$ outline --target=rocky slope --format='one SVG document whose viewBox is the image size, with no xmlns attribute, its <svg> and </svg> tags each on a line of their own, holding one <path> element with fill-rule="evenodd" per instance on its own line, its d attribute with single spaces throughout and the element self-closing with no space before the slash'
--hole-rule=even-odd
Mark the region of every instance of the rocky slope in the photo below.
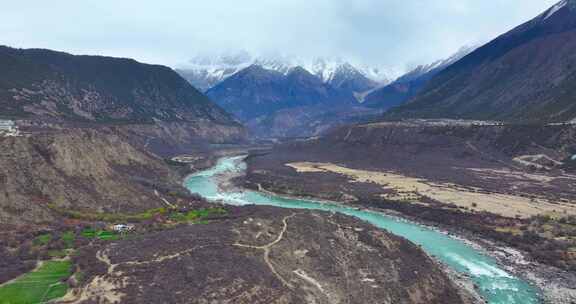
<svg viewBox="0 0 576 304">
<path fill-rule="evenodd" d="M 19 226 L 30 224 L 53 223 L 59 217 L 54 208 L 92 212 L 135 212 L 165 206 L 153 191 L 157 190 L 162 194 L 184 192 L 180 185 L 181 178 L 170 169 L 163 160 L 129 143 L 122 135 L 112 128 L 96 129 L 77 129 L 39 134 L 33 136 L 0 138 L 0 168 L 0 223 Z"/>
<path fill-rule="evenodd" d="M 167 67 L 143 64 L 130 59 L 126 59 L 94 56 L 78 56 L 47 50 L 0 47 L 0 65 L 4 68 L 0 80 L 0 116 L 15 119 L 26 119 L 59 123 L 106 124 L 122 124 L 157 125 L 164 122 L 164 128 L 175 125 L 184 128 L 199 128 L 212 127 L 229 130 L 214 138 L 204 138 L 215 142 L 233 140 L 243 136 L 243 128 L 224 111 L 195 89 L 176 73 Z M 203 135 L 201 131 L 195 133 L 199 138 Z"/>
<path fill-rule="evenodd" d="M 407 241 L 359 221 L 342 215 L 251 206 L 238 208 L 234 218 L 209 224 L 186 226 L 112 244 L 100 249 L 84 250 L 79 261 L 79 269 L 87 275 L 86 282 L 61 302 L 76 300 L 80 303 L 240 303 L 254 304 L 267 303 L 470 303 L 469 299 L 458 291 L 450 280 L 422 250 Z"/>
<path fill-rule="evenodd" d="M 373 109 L 357 106 L 353 106 L 327 107 L 323 105 L 317 106 L 289 108 L 277 111 L 269 115 L 257 118 L 247 122 L 245 126 L 257 135 L 275 138 L 299 138 L 320 135 L 340 126 L 348 124 L 353 124 L 379 118 L 381 111 Z"/>
<path fill-rule="evenodd" d="M 486 44 L 441 72 L 430 81 L 426 88 L 407 104 L 391 112 L 388 117 L 392 118 L 405 117 L 492 119 L 518 121 L 567 121 L 576 118 L 575 88 L 576 56 L 574 52 L 576 45 L 576 2 L 572 0 L 564 0 L 541 15 Z"/>
</svg>

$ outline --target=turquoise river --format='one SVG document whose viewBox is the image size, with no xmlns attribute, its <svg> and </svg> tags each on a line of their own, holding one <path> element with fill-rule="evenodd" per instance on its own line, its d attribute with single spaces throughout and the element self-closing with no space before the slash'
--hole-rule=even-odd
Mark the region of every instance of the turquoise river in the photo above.
<svg viewBox="0 0 576 304">
<path fill-rule="evenodd" d="M 185 186 L 193 193 L 198 194 L 211 201 L 222 201 L 229 204 L 240 205 L 256 204 L 298 209 L 310 209 L 337 212 L 353 216 L 371 223 L 376 226 L 403 237 L 417 244 L 421 245 L 424 250 L 458 272 L 468 274 L 479 288 L 479 292 L 489 303 L 500 304 L 522 304 L 539 303 L 539 297 L 536 289 L 523 280 L 500 268 L 494 259 L 478 251 L 464 242 L 422 225 L 399 218 L 368 210 L 359 210 L 355 208 L 334 204 L 309 200 L 285 198 L 248 190 L 222 190 L 216 177 L 230 171 L 240 172 L 246 168 L 242 157 L 227 157 L 219 160 L 216 166 L 210 169 L 202 171 L 188 177 L 185 182 Z"/>
</svg>

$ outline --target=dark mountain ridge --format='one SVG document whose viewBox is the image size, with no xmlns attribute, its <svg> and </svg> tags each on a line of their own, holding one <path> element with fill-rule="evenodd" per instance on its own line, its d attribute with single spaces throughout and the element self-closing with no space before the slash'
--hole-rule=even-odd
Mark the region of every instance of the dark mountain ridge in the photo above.
<svg viewBox="0 0 576 304">
<path fill-rule="evenodd" d="M 262 137 L 293 136 L 299 137 L 313 135 L 319 130 L 325 129 L 322 125 L 332 125 L 337 122 L 342 115 L 338 114 L 354 111 L 358 105 L 352 91 L 335 88 L 301 67 L 294 67 L 285 74 L 274 70 L 266 69 L 258 65 L 252 65 L 228 78 L 208 91 L 207 95 L 226 110 L 235 115 L 239 120 L 247 125 L 254 135 Z M 324 113 L 337 111 L 333 119 L 326 120 Z"/>
<path fill-rule="evenodd" d="M 168 121 L 193 121 L 201 119 L 221 124 L 234 124 L 230 116 L 195 89 L 170 68 L 164 66 L 143 64 L 131 59 L 96 56 L 77 56 L 55 51 L 39 49 L 15 49 L 7 47 L 0 47 L 0 64 L 5 68 L 0 78 L 0 93 L 3 116 L 15 117 L 46 116 L 66 120 L 90 121 L 98 123 L 123 122 L 150 123 L 157 119 Z"/>
<path fill-rule="evenodd" d="M 405 105 L 390 112 L 389 117 L 496 119 L 511 121 L 536 121 L 540 122 L 572 120 L 576 115 L 576 53 L 572 50 L 576 49 L 576 6 L 574 0 L 562 1 L 542 14 L 488 43 L 450 66 L 434 77 L 418 95 Z"/>
<path fill-rule="evenodd" d="M 258 65 L 251 66 L 235 74 L 208 91 L 207 95 L 226 110 L 238 117 L 242 122 L 283 109 L 321 104 L 341 105 L 354 103 L 354 98 L 351 93 L 342 93 L 327 84 L 301 67 L 294 68 L 286 74 L 264 68 Z"/>
<path fill-rule="evenodd" d="M 464 47 L 450 57 L 427 65 L 421 65 L 403 75 L 390 84 L 369 93 L 364 99 L 363 105 L 372 108 L 377 108 L 381 110 L 387 110 L 391 108 L 402 104 L 417 95 L 433 77 L 455 62 L 471 52 L 475 47 Z"/>
</svg>

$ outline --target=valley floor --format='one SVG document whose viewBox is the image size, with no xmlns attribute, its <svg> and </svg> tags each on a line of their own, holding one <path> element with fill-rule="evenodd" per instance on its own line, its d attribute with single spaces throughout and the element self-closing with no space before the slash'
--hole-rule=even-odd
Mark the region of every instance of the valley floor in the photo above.
<svg viewBox="0 0 576 304">
<path fill-rule="evenodd" d="M 351 153 L 342 158 L 342 151 L 322 154 L 316 147 L 308 149 L 300 147 L 292 149 L 275 149 L 268 153 L 247 157 L 248 171 L 241 185 L 256 190 L 267 191 L 286 196 L 335 201 L 354 206 L 386 212 L 391 212 L 418 222 L 438 227 L 464 239 L 473 240 L 470 244 L 489 253 L 500 261 L 507 269 L 532 282 L 542 289 L 549 303 L 569 303 L 576 300 L 576 251 L 576 203 L 573 186 L 576 182 L 575 176 L 568 174 L 529 172 L 497 165 L 462 168 L 455 167 L 427 174 L 415 174 L 419 168 L 401 165 L 393 161 L 392 169 L 387 169 L 374 159 L 365 158 L 360 161 L 351 161 Z"/>
</svg>

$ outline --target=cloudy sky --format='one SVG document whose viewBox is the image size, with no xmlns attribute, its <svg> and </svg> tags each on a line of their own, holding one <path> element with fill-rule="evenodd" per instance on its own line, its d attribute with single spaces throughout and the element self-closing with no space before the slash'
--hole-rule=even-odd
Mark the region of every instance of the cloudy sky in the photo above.
<svg viewBox="0 0 576 304">
<path fill-rule="evenodd" d="M 323 56 L 348 58 L 352 61 L 384 66 L 406 67 L 448 56 L 462 46 L 485 42 L 544 11 L 560 0 L 241 0 L 81 0 L 59 0 L 55 1 L 11 1 L 3 4 L 0 13 L 0 44 L 27 48 L 36 47 L 56 49 L 79 54 L 94 54 L 137 58 L 139 61 L 177 66 L 195 55 L 242 49 L 257 53 L 279 53 L 307 57 Z"/>
</svg>

